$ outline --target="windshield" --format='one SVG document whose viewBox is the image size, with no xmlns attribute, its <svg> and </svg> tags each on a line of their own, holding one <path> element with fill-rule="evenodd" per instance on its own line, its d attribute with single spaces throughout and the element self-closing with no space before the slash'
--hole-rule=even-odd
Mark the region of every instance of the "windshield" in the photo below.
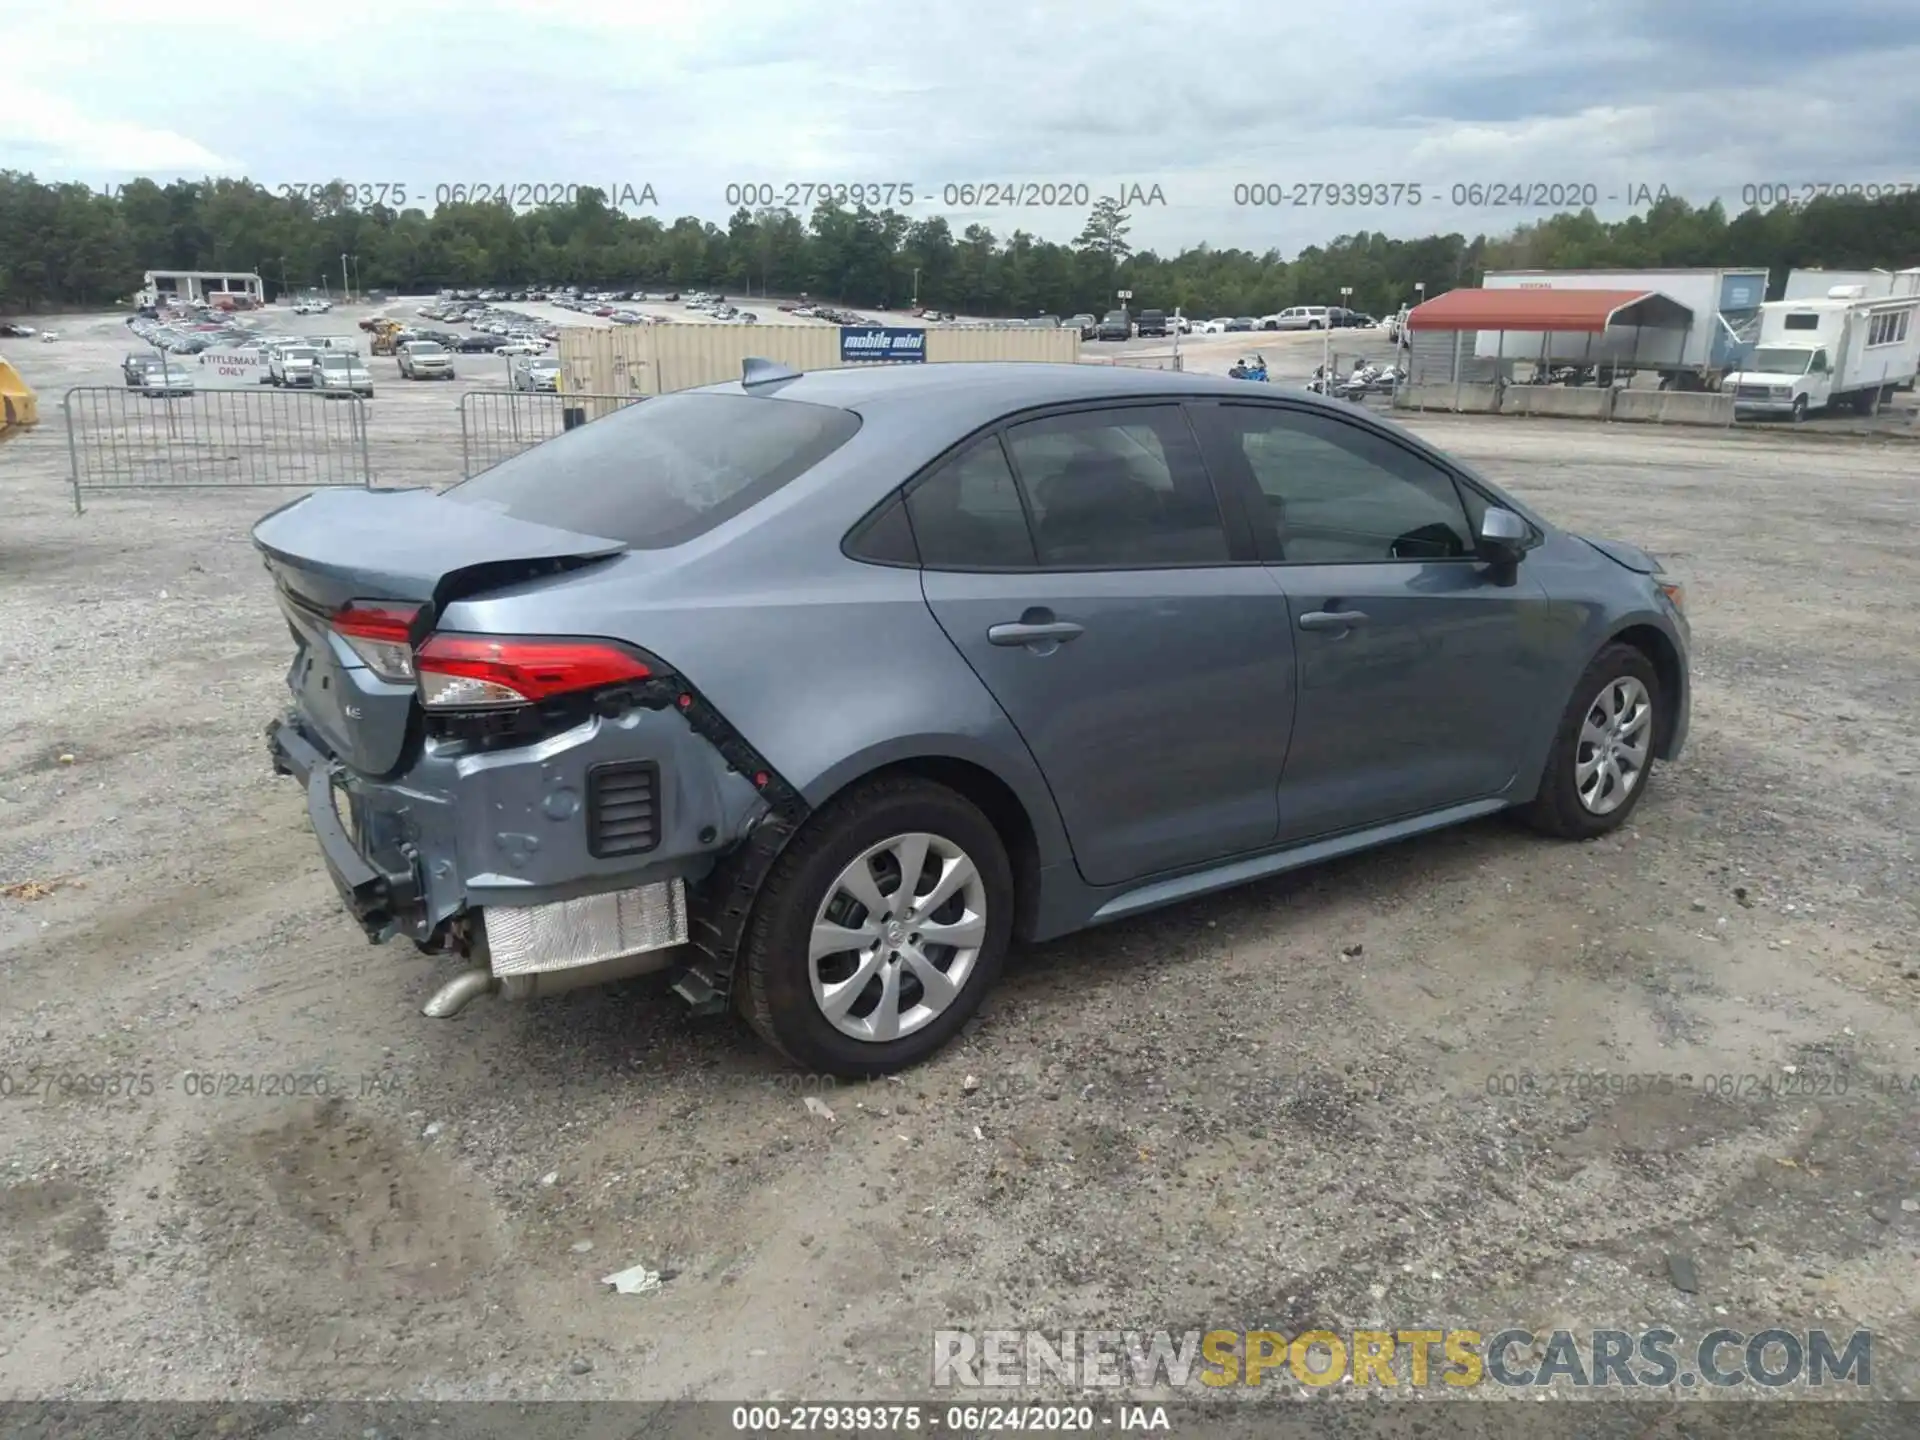
<svg viewBox="0 0 1920 1440">
<path fill-rule="evenodd" d="M 435 342 L 412 342 L 408 347 L 411 354 L 418 356 L 441 355 L 445 353 L 444 348 Z"/>
<path fill-rule="evenodd" d="M 1105 315 L 1103 323 L 1117 324 L 1126 322 L 1127 318 L 1125 311 L 1110 311 Z"/>
<path fill-rule="evenodd" d="M 285 350 L 284 354 L 286 359 L 311 361 L 317 358 L 318 352 L 311 349 L 297 348 Z"/>
<path fill-rule="evenodd" d="M 661 549 L 684 543 L 751 507 L 837 450 L 860 429 L 859 416 L 843 409 L 770 398 L 684 392 L 652 398 L 548 441 L 446 491 L 447 499 L 494 509 L 509 516 L 590 535 L 622 540 L 639 549 Z"/>
<path fill-rule="evenodd" d="M 1806 374 L 1813 352 L 1805 349 L 1777 347 L 1761 347 L 1754 351 L 1746 369 L 1755 372 L 1793 376 Z"/>
</svg>

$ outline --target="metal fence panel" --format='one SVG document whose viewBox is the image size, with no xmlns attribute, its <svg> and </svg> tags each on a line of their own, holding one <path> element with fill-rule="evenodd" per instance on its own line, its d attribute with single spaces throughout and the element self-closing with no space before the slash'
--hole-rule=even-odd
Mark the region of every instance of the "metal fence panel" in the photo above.
<svg viewBox="0 0 1920 1440">
<path fill-rule="evenodd" d="M 471 477 L 570 429 L 603 417 L 648 398 L 638 394 L 561 393 L 502 390 L 475 390 L 462 395 L 459 404 L 463 477 Z"/>
<path fill-rule="evenodd" d="M 371 487 L 365 402 L 358 396 L 334 397 L 306 390 L 214 390 L 168 395 L 127 387 L 86 386 L 69 389 L 63 399 L 76 513 L 83 511 L 83 495 L 90 491 L 224 487 Z"/>
</svg>

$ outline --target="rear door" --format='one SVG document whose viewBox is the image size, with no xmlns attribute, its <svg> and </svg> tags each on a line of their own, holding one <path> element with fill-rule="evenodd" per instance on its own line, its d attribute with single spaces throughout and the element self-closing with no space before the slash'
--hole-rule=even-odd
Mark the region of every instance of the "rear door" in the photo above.
<svg viewBox="0 0 1920 1440">
<path fill-rule="evenodd" d="M 1300 705 L 1279 791 L 1279 839 L 1290 842 L 1367 826 L 1500 794 L 1514 781 L 1520 756 L 1544 723 L 1537 677 L 1551 664 L 1547 595 L 1523 563 L 1513 586 L 1501 586 L 1476 556 L 1474 536 L 1488 500 L 1441 466 L 1370 423 L 1284 405 L 1234 404 L 1202 409 L 1208 458 L 1217 473 L 1242 485 L 1258 542 L 1288 600 L 1299 654 Z"/>
<path fill-rule="evenodd" d="M 1293 638 L 1283 597 L 1253 552 L 1243 517 L 1226 522 L 1181 406 L 1169 403 L 1080 410 L 1026 422 L 975 442 L 912 487 L 907 504 L 922 562 L 924 592 L 935 617 L 1019 730 L 1052 789 L 1083 877 L 1094 885 L 1116 884 L 1262 847 L 1273 839 L 1277 817 L 1275 791 L 1295 711 Z"/>
</svg>

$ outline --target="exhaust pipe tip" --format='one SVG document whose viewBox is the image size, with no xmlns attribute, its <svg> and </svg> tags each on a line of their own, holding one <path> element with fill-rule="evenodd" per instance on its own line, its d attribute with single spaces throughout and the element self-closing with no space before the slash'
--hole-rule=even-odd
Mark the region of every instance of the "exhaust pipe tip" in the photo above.
<svg viewBox="0 0 1920 1440">
<path fill-rule="evenodd" d="M 456 1015 L 474 1000 L 497 989 L 499 984 L 488 968 L 475 967 L 464 971 L 450 980 L 434 993 L 423 1007 L 422 1014 L 430 1018 L 450 1018 Z"/>
</svg>

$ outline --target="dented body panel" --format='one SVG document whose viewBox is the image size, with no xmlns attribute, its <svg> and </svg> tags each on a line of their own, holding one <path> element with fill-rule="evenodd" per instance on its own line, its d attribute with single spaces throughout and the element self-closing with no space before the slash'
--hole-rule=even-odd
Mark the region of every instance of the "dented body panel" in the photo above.
<svg viewBox="0 0 1920 1440">
<path fill-rule="evenodd" d="M 380 939 L 404 936 L 426 944 L 440 926 L 468 909 L 497 905 L 524 907 L 678 878 L 695 883 L 711 870 L 716 855 L 737 842 L 769 806 L 747 777 L 729 770 L 677 712 L 636 710 L 613 720 L 597 716 L 534 746 L 488 754 L 460 753 L 458 747 L 428 743 L 403 778 L 379 780 L 330 760 L 294 716 L 277 722 L 268 743 L 290 772 L 307 781 L 317 763 L 341 791 L 346 823 L 360 842 L 330 837 L 325 815 L 311 802 L 308 811 L 337 884 L 351 873 L 354 848 L 383 873 L 409 877 L 418 902 L 389 909 L 372 928 Z M 595 765 L 632 758 L 638 751 L 660 761 L 660 841 L 645 857 L 601 859 L 591 855 L 580 816 L 589 772 Z"/>
</svg>

